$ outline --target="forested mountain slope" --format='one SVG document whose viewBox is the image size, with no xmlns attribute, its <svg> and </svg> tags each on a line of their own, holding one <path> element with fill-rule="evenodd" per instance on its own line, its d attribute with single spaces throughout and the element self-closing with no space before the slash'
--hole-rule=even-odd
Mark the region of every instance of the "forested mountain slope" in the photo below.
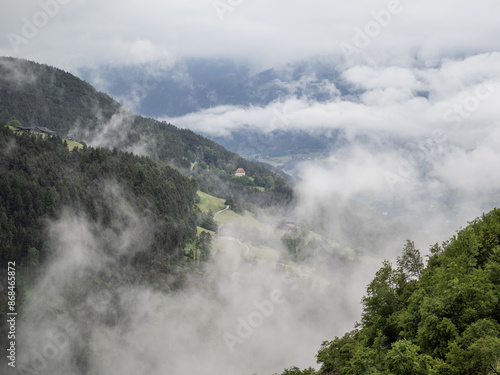
<svg viewBox="0 0 500 375">
<path fill-rule="evenodd" d="M 9 261 L 16 262 L 20 268 L 41 264 L 50 256 L 46 248 L 48 237 L 46 226 L 47 221 L 54 220 L 64 214 L 63 209 L 68 209 L 85 217 L 99 228 L 117 232 L 117 228 L 134 223 L 152 238 L 150 243 L 136 243 L 137 257 L 129 260 L 135 262 L 158 261 L 164 265 L 166 273 L 185 261 L 184 249 L 187 244 L 195 241 L 196 233 L 195 219 L 198 213 L 194 206 L 198 185 L 196 180 L 186 177 L 171 167 L 158 165 L 149 158 L 122 152 L 90 148 L 68 150 L 66 144 L 57 137 L 44 138 L 34 135 L 17 135 L 2 124 L 0 128 L 0 216 L 1 240 L 0 261 L 3 266 Z"/>
<path fill-rule="evenodd" d="M 425 268 L 419 252 L 411 241 L 407 243 L 395 266 L 386 261 L 367 288 L 367 293 L 363 300 L 363 312 L 360 325 L 354 330 L 329 342 L 324 342 L 317 356 L 323 374 L 392 374 L 401 375 L 434 374 L 499 374 L 500 367 L 500 209 L 495 209 L 470 223 L 442 245 L 434 245 Z M 284 375 L 316 373 L 311 369 L 301 371 L 296 367 L 285 370 Z"/>
<path fill-rule="evenodd" d="M 185 129 L 180 129 L 170 124 L 135 115 L 105 94 L 97 92 L 92 86 L 76 77 L 59 69 L 24 60 L 4 57 L 0 57 L 0 121 L 18 120 L 23 126 L 43 126 L 55 131 L 61 136 L 69 136 L 97 147 L 127 151 L 150 156 L 155 160 L 170 164 L 197 178 L 202 189 L 217 196 L 225 197 L 231 192 L 241 195 L 244 201 L 261 205 L 289 202 L 292 198 L 292 189 L 286 180 L 262 165 L 248 161 L 222 147 L 214 142 Z M 234 171 L 239 167 L 244 168 L 249 179 L 234 179 Z"/>
<path fill-rule="evenodd" d="M 50 295 L 54 300 L 43 305 L 47 314 L 72 308 L 103 290 L 107 290 L 111 299 L 108 306 L 112 309 L 119 310 L 120 301 L 117 297 L 120 288 L 147 285 L 154 290 L 166 292 L 183 288 L 188 280 L 204 278 L 203 268 L 211 253 L 211 238 L 205 231 L 198 234 L 196 224 L 201 213 L 196 206 L 198 183 L 195 179 L 184 176 L 174 168 L 155 162 L 150 158 L 116 150 L 110 151 L 101 148 L 75 147 L 71 152 L 62 138 L 15 132 L 0 122 L 0 274 L 7 281 L 7 264 L 15 271 L 15 310 L 21 316 L 29 303 L 36 299 L 50 272 L 59 267 L 56 275 L 68 275 L 61 294 Z M 11 303 L 11 288 L 0 287 L 0 313 L 5 314 Z M 7 348 L 8 326 L 5 319 L 0 325 L 0 344 Z M 105 314 L 100 318 L 108 324 L 116 324 L 116 317 L 110 320 Z M 51 280 L 47 289 L 54 288 L 55 281 Z M 71 265 L 77 265 L 78 272 L 72 270 Z M 5 356 L 0 363 L 4 366 Z"/>
</svg>

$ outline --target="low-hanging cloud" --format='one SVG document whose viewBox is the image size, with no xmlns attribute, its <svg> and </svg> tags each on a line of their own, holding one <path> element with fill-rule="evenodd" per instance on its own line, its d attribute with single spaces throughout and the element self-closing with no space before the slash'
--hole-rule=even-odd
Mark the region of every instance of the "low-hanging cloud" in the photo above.
<svg viewBox="0 0 500 375">
<path fill-rule="evenodd" d="M 289 266 L 286 272 L 275 264 L 267 262 L 247 263 L 241 255 L 235 242 L 226 242 L 208 267 L 203 280 L 196 280 L 196 275 L 189 276 L 186 289 L 165 293 L 143 283 L 134 285 L 133 269 L 123 264 L 123 259 L 139 251 L 147 251 L 154 225 L 133 210 L 116 185 L 108 183 L 103 191 L 113 200 L 114 220 L 106 227 L 99 227 L 80 213 L 67 209 L 55 220 L 45 223 L 51 239 L 49 249 L 51 260 L 27 300 L 18 324 L 19 374 L 81 374 L 85 373 L 128 374 L 146 373 L 151 374 L 193 374 L 276 373 L 291 363 L 303 367 L 314 365 L 314 356 L 321 342 L 352 327 L 360 311 L 359 303 L 360 293 L 375 264 L 336 264 L 321 258 L 306 270 Z M 292 275 L 296 272 L 318 278 L 325 277 L 322 288 Z"/>
<path fill-rule="evenodd" d="M 150 137 L 143 135 L 134 143 L 127 142 L 129 136 L 132 132 L 134 123 L 138 117 L 125 106 L 120 106 L 117 112 L 112 115 L 107 122 L 98 106 L 94 106 L 93 110 L 97 124 L 97 126 L 90 128 L 80 126 L 78 119 L 68 135 L 84 141 L 90 146 L 111 149 L 118 148 L 122 148 L 126 151 L 139 155 L 150 156 L 156 147 L 155 140 Z M 125 147 L 122 145 L 129 144 Z"/>
<path fill-rule="evenodd" d="M 327 102 L 310 101 L 292 96 L 287 99 L 261 107 L 220 106 L 168 120 L 180 126 L 213 135 L 226 135 L 235 130 L 248 129 L 265 135 L 276 129 L 284 131 L 306 131 L 327 136 L 329 131 L 342 130 L 342 143 L 332 142 L 329 156 L 317 161 L 307 161 L 295 168 L 295 174 L 300 180 L 297 187 L 300 196 L 299 211 L 313 212 L 323 206 L 327 206 L 335 194 L 362 202 L 379 213 L 409 223 L 411 229 L 403 235 L 421 239 L 419 244 L 424 248 L 451 235 L 454 230 L 498 203 L 499 179 L 494 167 L 499 161 L 498 119 L 500 115 L 497 104 L 500 99 L 500 55 L 494 52 L 457 60 L 444 60 L 435 67 L 388 67 L 356 66 L 346 70 L 341 76 L 342 81 L 360 91 L 354 96 L 337 96 Z M 331 216 L 338 216 L 332 207 Z"/>
</svg>

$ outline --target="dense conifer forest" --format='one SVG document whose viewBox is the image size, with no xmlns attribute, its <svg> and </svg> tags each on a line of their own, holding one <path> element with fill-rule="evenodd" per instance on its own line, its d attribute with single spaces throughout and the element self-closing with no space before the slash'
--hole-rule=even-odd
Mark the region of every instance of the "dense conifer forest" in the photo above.
<svg viewBox="0 0 500 375">
<path fill-rule="evenodd" d="M 116 222 L 127 220 L 115 207 L 125 204 L 145 222 L 155 224 L 151 229 L 152 240 L 147 254 L 138 254 L 134 261 L 146 262 L 158 257 L 165 266 L 165 271 L 181 263 L 186 259 L 184 250 L 187 244 L 196 241 L 196 221 L 199 210 L 194 206 L 198 184 L 195 179 L 186 177 L 171 167 L 157 164 L 149 158 L 115 150 L 109 151 L 103 149 L 86 147 L 69 151 L 65 141 L 57 137 L 44 138 L 36 135 L 16 134 L 4 126 L 0 126 L 1 157 L 0 162 L 0 192 L 1 262 L 4 266 L 9 261 L 14 261 L 28 271 L 31 265 L 43 263 L 51 255 L 46 253 L 47 234 L 44 227 L 47 220 L 55 219 L 61 215 L 64 208 L 68 208 L 86 217 L 101 228 L 113 228 Z"/>
</svg>

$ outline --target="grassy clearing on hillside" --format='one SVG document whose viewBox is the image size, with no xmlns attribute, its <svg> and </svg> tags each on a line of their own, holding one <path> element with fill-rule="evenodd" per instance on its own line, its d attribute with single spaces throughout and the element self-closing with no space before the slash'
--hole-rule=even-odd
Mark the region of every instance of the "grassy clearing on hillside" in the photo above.
<svg viewBox="0 0 500 375">
<path fill-rule="evenodd" d="M 197 229 L 197 235 L 199 235 L 203 232 L 207 232 L 213 236 L 211 237 L 215 236 L 215 232 L 208 230 L 204 228 L 198 226 Z"/>
<path fill-rule="evenodd" d="M 197 227 L 197 235 L 199 235 L 203 232 L 207 232 L 211 235 L 212 241 L 211 254 L 214 255 L 219 251 L 219 245 L 220 247 L 219 240 L 215 232 L 208 230 L 205 229 L 201 227 Z M 194 256 L 198 256 L 196 248 L 196 243 L 193 241 L 192 243 L 188 243 L 184 249 L 185 254 L 187 254 L 191 251 L 193 251 L 196 255 Z"/>
<path fill-rule="evenodd" d="M 278 250 L 263 245 L 258 247 L 252 245 L 246 244 L 249 246 L 250 250 L 248 253 L 248 258 L 254 258 L 260 260 L 264 260 L 272 262 L 276 262 L 279 260 L 280 256 L 280 252 Z"/>
<path fill-rule="evenodd" d="M 220 228 L 229 228 L 229 237 L 219 238 L 216 233 L 210 232 L 212 236 L 212 255 L 222 252 L 231 256 L 233 263 L 231 268 L 236 273 L 245 259 L 268 263 L 298 277 L 310 279 L 314 284 L 323 287 L 329 283 L 319 275 L 291 261 L 282 261 L 280 248 L 281 238 L 286 232 L 271 225 L 257 220 L 254 214 L 246 211 L 241 215 L 231 210 L 227 210 L 217 215 L 217 223 Z M 198 191 L 201 200 L 198 206 L 205 211 L 211 210 L 215 213 L 224 207 L 223 200 Z M 314 232 L 308 232 L 306 243 L 313 239 L 327 241 L 331 246 L 339 247 L 340 245 Z M 274 238 L 277 247 L 270 247 L 263 243 L 259 244 L 261 238 Z M 341 253 L 348 258 L 354 260 L 355 254 L 352 249 L 342 248 Z M 257 237 L 255 242 L 251 240 L 251 232 L 256 232 Z M 198 235 L 205 229 L 198 227 Z"/>
<path fill-rule="evenodd" d="M 286 232 L 271 225 L 260 221 L 256 219 L 253 213 L 246 211 L 241 215 L 231 210 L 227 210 L 217 215 L 217 222 L 219 229 L 224 228 L 229 228 L 229 235 L 236 239 L 240 239 L 241 243 L 236 240 L 226 239 L 219 239 L 215 232 L 210 232 L 212 236 L 212 253 L 214 254 L 220 251 L 229 252 L 236 256 L 243 258 L 247 254 L 247 258 L 262 261 L 274 263 L 279 262 L 280 258 L 280 251 L 278 248 L 266 246 L 266 243 L 259 244 L 259 238 L 274 238 L 276 244 L 281 243 L 281 239 Z M 340 244 L 317 233 L 313 232 L 307 232 L 306 243 L 310 242 L 313 238 L 319 241 L 326 241 L 333 248 L 337 248 L 339 254 L 349 259 L 354 260 L 356 256 L 355 251 Z M 214 197 L 202 192 L 198 191 L 200 198 L 198 206 L 202 211 L 207 212 L 210 210 L 214 213 L 224 208 L 224 200 L 219 198 Z M 256 232 L 258 237 L 256 242 L 250 240 L 252 232 Z M 289 267 L 295 267 L 294 263 L 290 262 Z M 204 229 L 198 228 L 198 235 Z M 247 253 L 247 245 L 249 250 Z"/>
<path fill-rule="evenodd" d="M 225 208 L 224 201 L 224 199 L 218 198 L 202 192 L 198 191 L 197 193 L 200 198 L 200 202 L 196 204 L 200 210 L 205 213 L 211 210 L 214 213 Z"/>
<path fill-rule="evenodd" d="M 68 148 L 70 151 L 74 149 L 75 147 L 79 149 L 82 149 L 83 147 L 83 145 L 75 141 L 70 140 L 66 139 L 63 139 L 67 142 Z"/>
<path fill-rule="evenodd" d="M 261 222 L 256 219 L 253 214 L 247 211 L 242 216 L 231 210 L 227 210 L 219 214 L 217 218 L 217 223 L 219 224 L 219 228 L 225 224 L 236 229 L 240 228 L 246 232 L 250 230 L 257 230 L 260 236 L 267 237 L 274 237 L 278 239 L 282 237 L 285 232 L 270 225 Z M 239 249 L 242 248 L 244 254 L 246 251 L 244 245 L 249 247 L 248 258 L 255 258 L 260 260 L 275 261 L 279 258 L 279 251 L 276 249 L 268 247 L 264 245 L 256 245 L 242 241 L 243 245 L 239 244 L 238 242 L 234 242 L 234 246 Z"/>
<path fill-rule="evenodd" d="M 227 210 L 218 215 L 217 220 L 218 224 L 222 225 L 226 223 L 230 223 L 235 226 L 247 228 L 252 227 L 259 229 L 263 229 L 263 227 L 266 227 L 274 229 L 272 226 L 261 222 L 255 219 L 253 214 L 247 211 L 245 211 L 243 215 L 241 215 L 231 210 Z M 277 229 L 279 232 L 284 232 L 278 229 Z"/>
</svg>

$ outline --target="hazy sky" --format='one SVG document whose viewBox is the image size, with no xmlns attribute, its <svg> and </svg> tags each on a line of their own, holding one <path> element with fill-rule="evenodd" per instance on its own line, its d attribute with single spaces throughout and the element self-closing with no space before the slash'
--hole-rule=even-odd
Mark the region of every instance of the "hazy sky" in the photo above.
<svg viewBox="0 0 500 375">
<path fill-rule="evenodd" d="M 434 64 L 442 58 L 464 56 L 498 50 L 500 29 L 497 19 L 500 4 L 494 0 L 465 1 L 397 0 L 384 1 L 378 0 L 363 1 L 315 0 L 308 1 L 284 0 L 267 1 L 259 0 L 177 0 L 163 1 L 153 0 L 112 2 L 107 0 L 36 0 L 16 1 L 2 1 L 0 16 L 0 54 L 21 57 L 69 69 L 84 65 L 105 64 L 126 64 L 191 56 L 206 57 L 224 57 L 247 60 L 262 68 L 312 56 L 331 56 L 348 65 L 354 65 L 358 62 L 373 59 L 385 65 L 396 64 L 407 64 L 416 60 L 424 64 Z M 358 52 L 350 54 L 353 50 L 347 46 L 358 48 Z M 363 31 L 367 37 L 360 36 Z"/>
</svg>

